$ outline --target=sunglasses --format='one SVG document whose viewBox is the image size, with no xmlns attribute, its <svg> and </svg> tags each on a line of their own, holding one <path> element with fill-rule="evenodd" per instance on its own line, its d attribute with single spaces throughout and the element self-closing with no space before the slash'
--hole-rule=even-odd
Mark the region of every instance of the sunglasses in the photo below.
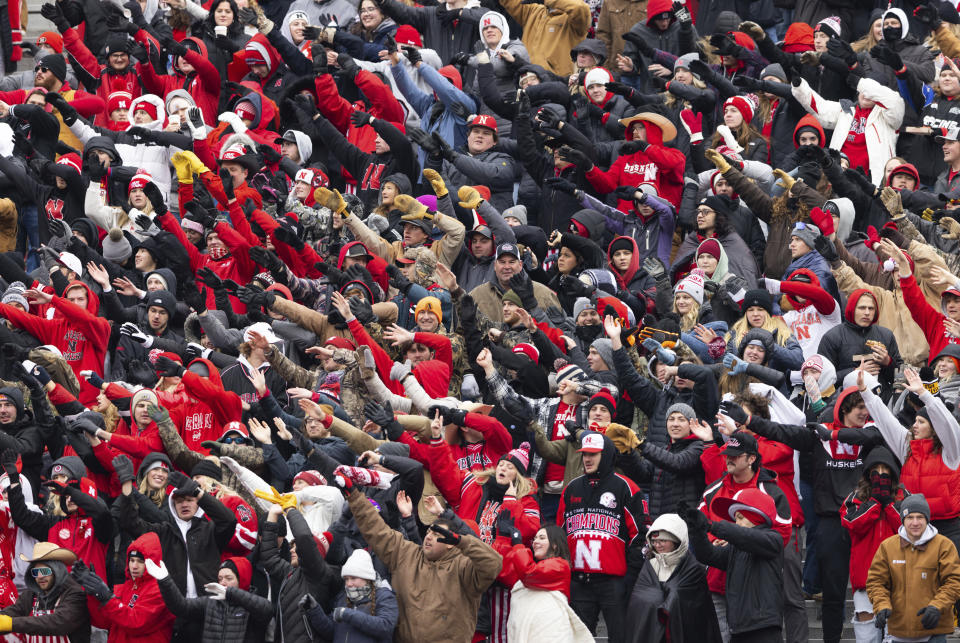
<svg viewBox="0 0 960 643">
<path fill-rule="evenodd" d="M 45 577 L 49 576 L 53 574 L 52 568 L 43 566 L 45 567 L 35 567 L 30 570 L 32 577 L 36 578 L 41 577 Z"/>
<path fill-rule="evenodd" d="M 227 437 L 222 439 L 221 442 L 225 444 L 241 444 L 245 442 L 245 438 L 237 436 Z"/>
<path fill-rule="evenodd" d="M 45 73 L 51 71 L 48 67 L 40 65 L 39 65 L 35 68 L 35 72 L 39 71 Z"/>
</svg>

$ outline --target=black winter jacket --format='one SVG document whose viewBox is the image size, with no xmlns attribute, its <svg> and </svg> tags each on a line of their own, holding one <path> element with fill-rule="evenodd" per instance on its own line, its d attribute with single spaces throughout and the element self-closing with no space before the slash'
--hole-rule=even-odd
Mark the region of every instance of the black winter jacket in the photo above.
<svg viewBox="0 0 960 643">
<path fill-rule="evenodd" d="M 700 457 L 707 445 L 692 435 L 687 438 L 671 442 L 666 448 L 647 440 L 629 456 L 618 458 L 617 463 L 625 474 L 639 484 L 649 487 L 649 511 L 651 516 L 659 516 L 665 513 L 674 513 L 679 502 L 684 501 L 690 506 L 696 506 L 700 502 L 704 489 L 704 472 L 700 462 Z"/>
<path fill-rule="evenodd" d="M 196 621 L 202 618 L 203 624 L 202 643 L 240 642 L 256 643 L 264 640 L 266 628 L 273 614 L 273 607 L 269 600 L 253 593 L 232 587 L 227 589 L 226 600 L 222 601 L 206 596 L 193 599 L 186 599 L 169 575 L 158 583 L 164 601 L 171 613 L 181 618 Z"/>
</svg>

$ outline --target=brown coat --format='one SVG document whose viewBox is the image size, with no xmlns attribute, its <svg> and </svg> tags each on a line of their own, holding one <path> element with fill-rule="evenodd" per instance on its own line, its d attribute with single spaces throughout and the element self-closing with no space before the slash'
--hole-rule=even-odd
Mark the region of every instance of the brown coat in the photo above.
<svg viewBox="0 0 960 643">
<path fill-rule="evenodd" d="M 372 550 L 389 569 L 399 608 L 399 617 L 394 639 L 399 643 L 419 643 L 423 641 L 434 643 L 462 643 L 470 640 L 475 630 L 478 609 L 482 595 L 495 580 L 502 567 L 502 558 L 495 550 L 474 536 L 462 536 L 459 544 L 435 561 L 427 561 L 421 546 L 407 540 L 398 532 L 390 528 L 361 492 L 354 490 L 348 498 L 349 505 L 359 529 Z"/>
<path fill-rule="evenodd" d="M 615 75 L 620 74 L 616 62 L 616 57 L 623 52 L 624 46 L 622 34 L 627 33 L 636 23 L 647 20 L 647 6 L 648 0 L 605 0 L 599 14 L 596 32 L 596 37 L 606 44 L 608 56 L 604 66 Z"/>
<path fill-rule="evenodd" d="M 960 559 L 953 543 L 947 537 L 937 534 L 924 545 L 915 547 L 899 535 L 891 536 L 883 541 L 875 554 L 867 576 L 866 589 L 875 613 L 884 609 L 892 610 L 887 625 L 888 632 L 896 637 L 913 638 L 952 633 L 953 629 L 952 609 L 954 602 L 960 598 Z M 932 629 L 924 629 L 916 612 L 929 605 L 939 608 L 941 615 L 939 624 Z"/>
<path fill-rule="evenodd" d="M 520 0 L 504 0 L 501 4 L 504 10 L 521 25 L 523 32 L 523 42 L 530 54 L 530 62 L 543 67 L 555 74 L 566 75 L 574 72 L 574 65 L 570 55 L 571 50 L 586 37 L 591 24 L 592 17 L 588 5 L 581 0 L 544 0 L 542 4 L 538 3 L 525 4 Z"/>
<path fill-rule="evenodd" d="M 0 252 L 5 252 L 14 251 L 16 247 L 18 227 L 18 213 L 13 201 L 7 198 L 0 198 Z"/>
<path fill-rule="evenodd" d="M 487 282 L 476 287 L 469 293 L 476 304 L 478 311 L 487 317 L 491 321 L 498 324 L 503 322 L 502 303 L 502 295 L 492 282 Z M 545 310 L 552 306 L 561 307 L 556 295 L 550 288 L 539 282 L 533 282 L 534 294 L 541 309 Z"/>
<path fill-rule="evenodd" d="M 0 613 L 12 617 L 12 633 L 38 636 L 47 635 L 68 636 L 71 643 L 89 643 L 91 635 L 89 611 L 87 607 L 86 593 L 72 577 L 68 576 L 62 582 L 61 593 L 56 602 L 56 606 L 52 613 L 39 616 L 31 616 L 33 602 L 35 594 L 34 590 L 28 588 L 21 591 L 16 603 L 3 609 Z"/>
</svg>

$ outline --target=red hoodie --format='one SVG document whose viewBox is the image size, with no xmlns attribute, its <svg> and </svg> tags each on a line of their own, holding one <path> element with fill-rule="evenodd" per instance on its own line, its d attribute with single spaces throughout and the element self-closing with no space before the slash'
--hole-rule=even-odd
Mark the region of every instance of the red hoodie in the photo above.
<svg viewBox="0 0 960 643">
<path fill-rule="evenodd" d="M 220 76 L 215 66 L 210 62 L 206 44 L 199 38 L 191 37 L 183 40 L 193 42 L 199 49 L 199 53 L 189 48 L 183 58 L 194 67 L 195 71 L 188 76 L 178 71 L 173 75 L 158 75 L 150 64 L 141 66 L 143 86 L 151 93 L 164 97 L 170 92 L 176 89 L 185 89 L 201 109 L 206 123 L 211 126 L 217 126 L 218 107 L 220 92 Z M 177 70 L 179 57 L 174 56 L 173 69 Z M 145 37 L 141 42 L 149 47 Z M 146 33 L 142 30 L 137 35 L 139 40 L 140 35 Z"/>
<path fill-rule="evenodd" d="M 240 419 L 243 411 L 243 402 L 236 393 L 224 390 L 219 371 L 213 363 L 203 358 L 196 358 L 190 362 L 187 368 L 198 363 L 203 363 L 209 371 L 209 377 L 203 377 L 187 370 L 181 380 L 191 400 L 181 405 L 176 411 L 182 422 L 177 424 L 183 441 L 190 449 L 206 455 L 209 451 L 200 445 L 204 441 L 216 441 L 222 436 L 225 424 Z M 175 419 L 174 410 L 170 409 L 171 417 Z"/>
<path fill-rule="evenodd" d="M 61 351 L 80 382 L 80 402 L 87 407 L 95 402 L 99 390 L 89 384 L 79 373 L 84 370 L 90 370 L 102 377 L 105 357 L 111 328 L 107 320 L 97 316 L 99 309 L 99 298 L 83 281 L 72 281 L 64 291 L 64 295 L 74 287 L 82 287 L 87 293 L 87 305 L 85 311 L 62 297 L 54 296 L 50 304 L 55 311 L 53 319 L 45 319 L 6 304 L 0 304 L 0 314 L 16 326 L 25 330 L 43 343 L 55 346 Z"/>
<path fill-rule="evenodd" d="M 525 587 L 545 591 L 561 591 L 569 600 L 571 576 L 571 567 L 567 561 L 559 557 L 552 557 L 539 561 L 535 561 L 531 550 L 522 544 L 518 544 L 508 549 L 503 553 L 504 559 L 501 577 L 507 587 L 511 587 L 518 581 L 522 582 Z M 497 543 L 508 540 L 501 536 L 497 538 Z"/>
<path fill-rule="evenodd" d="M 914 320 L 924 333 L 930 347 L 929 356 L 932 358 L 940 354 L 948 344 L 960 344 L 960 337 L 955 337 L 947 332 L 945 324 L 945 306 L 941 302 L 941 311 L 934 310 L 927 301 L 916 281 L 915 276 L 912 274 L 899 280 L 905 303 Z M 941 296 L 948 294 L 960 297 L 960 292 L 954 286 L 945 290 Z"/>
<path fill-rule="evenodd" d="M 670 202 L 675 208 L 679 208 L 683 185 L 683 173 L 686 163 L 686 157 L 681 151 L 663 146 L 663 135 L 661 129 L 653 123 L 644 121 L 648 146 L 645 150 L 619 156 L 606 172 L 599 170 L 595 164 L 585 175 L 596 191 L 603 194 L 611 193 L 619 186 L 631 186 L 652 185 L 656 190 L 658 195 Z M 632 200 L 619 199 L 616 208 L 625 213 L 629 213 L 633 206 Z M 629 127 L 624 139 L 633 141 L 633 128 Z"/>
<path fill-rule="evenodd" d="M 47 541 L 70 550 L 74 553 L 90 567 L 99 570 L 106 570 L 106 554 L 107 542 L 101 542 L 97 536 L 93 519 L 89 517 L 78 507 L 77 511 L 58 522 L 49 529 Z M 79 480 L 79 487 L 82 492 L 93 498 L 97 498 L 97 489 L 93 481 L 85 477 Z"/>
<path fill-rule="evenodd" d="M 143 87 L 140 76 L 143 68 L 150 65 L 141 65 L 130 56 L 130 63 L 124 72 L 115 74 L 109 66 L 100 64 L 97 58 L 86 46 L 76 29 L 71 28 L 63 32 L 64 48 L 79 68 L 78 78 L 83 72 L 98 81 L 96 95 L 101 98 L 106 107 L 110 95 L 116 92 L 128 92 L 133 100 L 143 94 Z M 109 127 L 110 119 L 105 107 L 103 111 L 99 112 L 94 119 L 94 125 Z"/>
<path fill-rule="evenodd" d="M 156 580 L 145 571 L 139 579 L 131 579 L 128 563 L 125 567 L 126 582 L 113 586 L 114 597 L 102 606 L 95 597 L 88 595 L 87 601 L 92 625 L 109 630 L 108 643 L 167 643 L 172 634 L 175 617 L 166 607 Z M 157 534 L 148 532 L 131 542 L 127 549 L 127 562 L 132 551 L 136 551 L 158 565 L 162 559 L 162 550 Z"/>
</svg>

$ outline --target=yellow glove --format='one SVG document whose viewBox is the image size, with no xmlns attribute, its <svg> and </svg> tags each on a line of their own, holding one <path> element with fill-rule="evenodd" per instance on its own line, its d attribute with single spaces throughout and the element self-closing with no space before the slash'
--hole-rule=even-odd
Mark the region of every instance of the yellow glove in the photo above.
<svg viewBox="0 0 960 643">
<path fill-rule="evenodd" d="M 254 491 L 254 496 L 275 504 L 282 504 L 281 495 L 274 487 L 270 486 L 270 493 L 259 489 Z"/>
<path fill-rule="evenodd" d="M 314 197 L 316 202 L 336 213 L 340 214 L 345 217 L 349 216 L 349 212 L 346 211 L 346 204 L 341 195 L 337 190 L 330 190 L 321 186 L 314 191 Z"/>
<path fill-rule="evenodd" d="M 777 184 L 790 192 L 797 180 L 790 176 L 782 169 L 773 169 L 773 173 L 778 179 Z"/>
<path fill-rule="evenodd" d="M 921 214 L 921 218 L 927 221 L 933 221 L 934 210 L 930 208 L 925 208 Z"/>
<path fill-rule="evenodd" d="M 423 170 L 422 174 L 430 183 L 435 194 L 438 198 L 442 198 L 448 194 L 448 190 L 443 179 L 439 173 L 435 170 L 427 168 Z"/>
<path fill-rule="evenodd" d="M 0 615 L 0 632 L 8 632 L 12 631 L 12 617 L 5 615 Z"/>
<path fill-rule="evenodd" d="M 193 175 L 191 171 L 191 162 L 186 156 L 186 152 L 180 151 L 171 156 L 171 163 L 174 167 L 179 184 L 193 184 Z"/>
<path fill-rule="evenodd" d="M 208 168 L 207 168 L 195 153 L 191 151 L 184 151 L 179 153 L 184 158 L 189 162 L 190 171 L 194 174 L 200 175 L 212 171 Z"/>
<path fill-rule="evenodd" d="M 477 209 L 483 200 L 478 190 L 470 186 L 461 186 L 458 191 L 459 205 L 466 209 Z"/>
<path fill-rule="evenodd" d="M 404 221 L 421 220 L 433 221 L 434 215 L 428 211 L 427 207 L 409 195 L 401 194 L 394 197 L 394 206 L 405 213 L 400 219 Z"/>
<path fill-rule="evenodd" d="M 287 493 L 279 496 L 278 503 L 284 511 L 298 507 L 297 506 L 297 500 L 296 496 L 292 493 Z"/>
<path fill-rule="evenodd" d="M 708 149 L 704 151 L 704 155 L 722 174 L 731 168 L 730 164 L 724 158 L 720 153 L 713 149 Z"/>
</svg>

